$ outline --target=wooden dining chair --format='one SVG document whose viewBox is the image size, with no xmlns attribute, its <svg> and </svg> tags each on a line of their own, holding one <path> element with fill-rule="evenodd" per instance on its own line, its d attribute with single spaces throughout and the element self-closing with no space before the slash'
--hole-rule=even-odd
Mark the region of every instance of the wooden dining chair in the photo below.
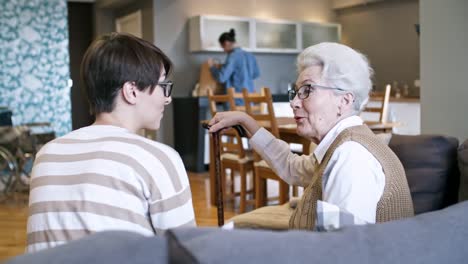
<svg viewBox="0 0 468 264">
<path fill-rule="evenodd" d="M 237 195 L 240 199 L 239 210 L 241 213 L 245 212 L 246 206 L 248 202 L 247 197 L 247 193 L 253 193 L 253 190 L 247 190 L 247 176 L 248 172 L 253 172 L 253 158 L 249 151 L 245 150 L 242 142 L 242 138 L 236 129 L 231 128 L 220 132 L 221 139 L 219 143 L 220 147 L 220 157 L 222 170 L 222 182 L 221 184 L 222 188 L 226 189 L 226 170 L 230 169 L 231 173 L 230 174 L 231 183 L 230 193 L 224 192 L 226 199 L 234 200 Z M 236 110 L 234 98 L 231 92 L 225 95 L 215 95 L 210 91 L 208 95 L 210 110 L 213 117 L 218 111 L 218 106 L 224 103 L 224 110 Z M 240 178 L 240 193 L 235 193 L 235 172 L 239 172 Z M 227 103 L 229 106 L 225 107 Z"/>
<path fill-rule="evenodd" d="M 262 90 L 261 94 L 256 94 L 248 93 L 247 89 L 243 90 L 246 112 L 251 116 L 263 127 L 270 131 L 275 137 L 279 138 L 279 131 L 277 121 L 274 113 L 271 93 L 268 88 L 264 87 Z M 267 204 L 267 179 L 278 181 L 279 185 L 279 197 L 271 198 L 279 201 L 281 205 L 289 200 L 289 185 L 280 178 L 260 156 L 254 151 L 254 163 L 255 185 L 255 204 L 256 208 L 262 207 Z"/>
<path fill-rule="evenodd" d="M 210 112 L 213 117 L 217 112 L 227 111 L 235 109 L 235 106 L 234 99 L 231 94 L 221 94 L 215 95 L 212 90 L 208 90 L 208 99 Z"/>
<path fill-rule="evenodd" d="M 237 92 L 236 93 L 235 88 L 228 88 L 227 90 L 227 94 L 232 96 L 234 99 L 234 101 L 235 109 L 232 110 L 241 111 L 246 111 L 245 103 L 243 100 L 244 96 L 243 92 Z M 260 106 L 258 105 L 255 105 L 251 106 L 253 111 L 260 111 Z M 238 104 L 237 102 L 240 101 L 235 99 L 240 99 L 242 100 L 242 104 Z M 263 91 L 263 88 L 260 93 L 259 92 L 258 95 L 262 95 Z M 253 94 L 257 94 L 257 93 L 250 93 L 251 95 Z"/>
<path fill-rule="evenodd" d="M 391 85 L 386 85 L 386 87 L 384 93 L 380 96 L 372 96 L 372 100 L 376 100 L 381 102 L 380 106 L 378 107 L 372 107 L 366 106 L 362 112 L 378 113 L 379 115 L 379 122 L 382 123 L 386 123 L 388 118 L 388 113 L 389 103 L 391 91 Z"/>
<path fill-rule="evenodd" d="M 236 89 L 232 87 L 227 89 L 227 94 L 233 98 L 235 102 L 236 99 L 242 99 L 243 101 L 243 93 L 241 92 L 239 93 L 234 90 Z M 239 110 L 239 107 L 241 107 L 241 109 L 245 109 L 246 108 L 242 105 L 235 105 L 236 110 Z"/>
</svg>

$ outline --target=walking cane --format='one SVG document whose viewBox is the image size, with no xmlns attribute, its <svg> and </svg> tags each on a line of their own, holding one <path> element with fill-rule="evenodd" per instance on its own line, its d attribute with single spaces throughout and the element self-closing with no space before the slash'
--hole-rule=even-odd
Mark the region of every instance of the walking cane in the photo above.
<svg viewBox="0 0 468 264">
<path fill-rule="evenodd" d="M 216 173 L 215 182 L 215 186 L 217 202 L 216 203 L 217 207 L 217 211 L 218 225 L 220 227 L 224 225 L 224 218 L 223 189 L 221 175 L 222 175 L 221 170 L 220 143 L 220 131 L 212 132 L 213 142 L 213 146 L 215 161 L 215 175 Z M 237 131 L 241 137 L 246 137 L 246 133 L 243 127 L 239 125 L 233 126 Z M 211 127 L 206 123 L 201 124 L 205 129 L 209 129 Z"/>
</svg>

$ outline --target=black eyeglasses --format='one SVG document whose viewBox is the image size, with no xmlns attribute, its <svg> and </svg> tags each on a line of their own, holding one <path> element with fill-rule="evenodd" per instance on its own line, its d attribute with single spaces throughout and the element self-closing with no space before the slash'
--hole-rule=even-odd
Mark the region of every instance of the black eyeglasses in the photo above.
<svg viewBox="0 0 468 264">
<path fill-rule="evenodd" d="M 171 81 L 167 81 L 163 82 L 159 82 L 158 85 L 162 88 L 163 88 L 165 98 L 166 97 L 170 97 L 172 92 L 173 84 L 173 82 Z"/>
<path fill-rule="evenodd" d="M 344 89 L 324 86 L 313 84 L 306 84 L 304 85 L 303 85 L 297 89 L 294 88 L 290 90 L 288 90 L 288 96 L 290 101 L 293 101 L 296 96 L 297 95 L 299 99 L 303 100 L 309 97 L 310 93 L 314 93 L 317 88 L 328 89 L 343 91 L 345 91 Z"/>
</svg>

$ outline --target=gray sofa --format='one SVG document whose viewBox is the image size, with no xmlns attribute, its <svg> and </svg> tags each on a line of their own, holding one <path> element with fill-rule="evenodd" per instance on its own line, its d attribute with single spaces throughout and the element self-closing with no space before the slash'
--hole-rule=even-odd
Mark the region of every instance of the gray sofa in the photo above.
<svg viewBox="0 0 468 264">
<path fill-rule="evenodd" d="M 460 172 L 461 173 L 460 182 L 459 201 L 463 201 L 468 200 L 468 140 L 466 140 L 459 148 L 458 153 L 458 157 Z"/>
<path fill-rule="evenodd" d="M 17 257 L 7 263 L 37 263 L 41 264 L 66 263 L 70 264 L 79 263 L 306 263 L 468 263 L 468 202 L 456 204 L 461 170 L 462 174 L 460 194 L 467 194 L 463 188 L 463 184 L 468 184 L 468 140 L 458 150 L 458 141 L 454 138 L 439 136 L 402 136 L 394 135 L 391 139 L 389 145 L 401 160 L 405 169 L 412 194 L 415 210 L 418 215 L 409 219 L 373 225 L 347 227 L 331 233 L 316 233 L 300 231 L 276 232 L 248 230 L 225 231 L 218 229 L 187 229 L 171 230 L 163 237 L 143 237 L 137 234 L 125 232 L 102 232 L 62 246 L 36 253 Z"/>
<path fill-rule="evenodd" d="M 459 183 L 460 179 L 457 156 L 457 151 L 459 143 L 457 138 L 452 137 L 433 135 L 407 136 L 408 135 L 392 135 L 389 146 L 399 158 L 405 170 L 413 201 L 415 213 L 418 214 L 441 209 L 458 202 Z"/>
<path fill-rule="evenodd" d="M 245 230 L 226 231 L 219 229 L 180 229 L 167 232 L 165 237 L 144 237 L 137 234 L 125 232 L 104 232 L 58 247 L 33 254 L 20 256 L 7 263 L 11 264 L 22 263 L 53 264 L 103 263 L 317 263 L 422 263 L 426 264 L 453 263 L 468 263 L 468 252 L 467 248 L 468 234 L 468 202 L 464 202 L 439 211 L 422 214 L 409 219 L 373 225 L 348 227 L 335 232 L 325 233 L 302 232 L 298 231 L 280 232 Z"/>
</svg>

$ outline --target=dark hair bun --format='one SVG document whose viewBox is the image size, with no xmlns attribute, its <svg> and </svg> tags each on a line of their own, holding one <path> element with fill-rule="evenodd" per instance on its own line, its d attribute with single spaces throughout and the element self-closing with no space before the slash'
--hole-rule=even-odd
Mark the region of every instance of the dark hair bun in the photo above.
<svg viewBox="0 0 468 264">
<path fill-rule="evenodd" d="M 233 29 L 231 29 L 227 32 L 222 33 L 220 37 L 219 38 L 219 42 L 222 44 L 227 41 L 232 42 L 236 42 L 235 35 L 235 30 Z"/>
</svg>

